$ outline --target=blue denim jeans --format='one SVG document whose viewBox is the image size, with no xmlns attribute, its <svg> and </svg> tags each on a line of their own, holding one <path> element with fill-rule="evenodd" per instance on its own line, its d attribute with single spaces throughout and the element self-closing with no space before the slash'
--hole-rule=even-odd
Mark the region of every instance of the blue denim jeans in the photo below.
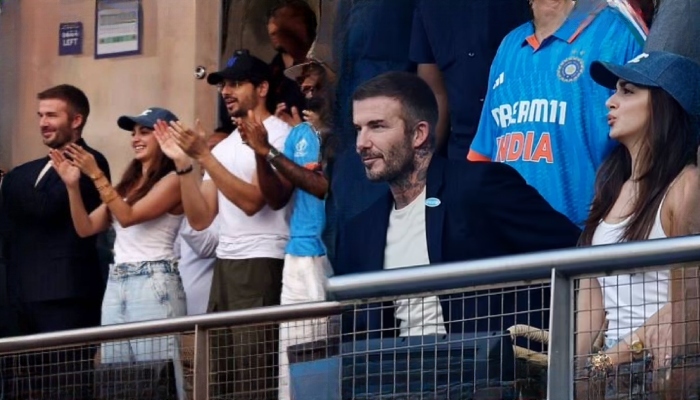
<svg viewBox="0 0 700 400">
<path fill-rule="evenodd" d="M 150 262 L 117 264 L 110 267 L 109 277 L 102 306 L 102 325 L 107 325 L 161 319 L 186 315 L 185 293 L 176 261 L 165 260 Z M 172 335 L 105 343 L 101 347 L 101 360 L 102 364 L 173 359 L 179 397 L 183 398 L 184 382 L 182 378 L 182 367 L 180 361 L 180 350 L 179 337 Z"/>
</svg>

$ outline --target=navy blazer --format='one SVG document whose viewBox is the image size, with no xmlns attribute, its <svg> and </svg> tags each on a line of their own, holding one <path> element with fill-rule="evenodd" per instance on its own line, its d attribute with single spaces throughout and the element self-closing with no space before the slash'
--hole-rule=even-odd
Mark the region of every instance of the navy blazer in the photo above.
<svg viewBox="0 0 700 400">
<path fill-rule="evenodd" d="M 0 236 L 4 238 L 8 288 L 13 298 L 23 302 L 32 302 L 76 298 L 101 299 L 104 293 L 105 284 L 100 269 L 94 236 L 80 239 L 75 230 L 71 216 L 66 186 L 53 168 L 49 168 L 40 181 L 34 186 L 40 172 L 49 161 L 49 156 L 19 165 L 7 174 L 1 185 L 2 207 L 0 211 Z M 90 178 L 83 174 L 80 179 L 80 189 L 86 209 L 90 212 L 101 204 L 99 194 Z M 98 165 L 109 179 L 109 166 L 104 156 L 90 147 L 81 139 L 77 143 L 94 155 Z"/>
<path fill-rule="evenodd" d="M 426 198 L 438 198 L 442 204 L 425 209 L 427 245 L 431 264 L 479 259 L 576 246 L 581 230 L 560 213 L 556 211 L 511 167 L 502 163 L 453 161 L 434 156 L 427 172 Z M 502 331 L 517 322 L 547 328 L 548 316 L 542 309 L 549 307 L 549 290 L 535 289 L 515 293 L 500 289 L 477 293 L 445 295 L 440 297 L 447 332 Z M 352 218 L 339 228 L 335 274 L 340 275 L 383 270 L 389 216 L 394 203 L 389 192 L 363 212 Z M 351 317 L 354 321 L 344 320 L 344 331 L 348 334 L 351 327 L 355 334 L 368 331 L 371 337 L 396 333 L 397 322 L 390 302 L 379 310 L 376 304 L 358 308 Z"/>
</svg>

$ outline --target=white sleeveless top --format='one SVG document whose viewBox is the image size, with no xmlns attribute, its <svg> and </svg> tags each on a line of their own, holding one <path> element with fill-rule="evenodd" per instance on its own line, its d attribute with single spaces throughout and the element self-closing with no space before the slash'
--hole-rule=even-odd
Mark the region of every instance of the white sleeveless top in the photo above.
<svg viewBox="0 0 700 400">
<path fill-rule="evenodd" d="M 620 340 L 644 324 L 644 322 L 659 310 L 668 300 L 669 270 L 664 270 L 604 277 L 597 278 L 602 289 L 608 327 L 606 334 L 608 340 Z M 594 232 L 591 245 L 599 245 L 619 243 L 625 228 L 632 217 L 628 218 L 613 225 L 602 220 Z M 661 222 L 661 210 L 665 199 L 665 195 L 657 211 L 656 216 L 648 237 L 649 240 L 666 238 Z"/>
<path fill-rule="evenodd" d="M 115 264 L 150 261 L 171 260 L 177 258 L 173 246 L 178 234 L 183 216 L 166 213 L 157 218 L 124 229 L 116 220 L 112 223 L 116 234 L 114 247 Z"/>
</svg>

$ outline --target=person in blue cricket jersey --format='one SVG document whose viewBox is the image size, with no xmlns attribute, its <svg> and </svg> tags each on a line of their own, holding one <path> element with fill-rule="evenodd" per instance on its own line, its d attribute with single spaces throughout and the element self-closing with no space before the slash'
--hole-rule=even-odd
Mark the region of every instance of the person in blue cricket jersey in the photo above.
<svg viewBox="0 0 700 400">
<path fill-rule="evenodd" d="M 605 101 L 613 92 L 596 84 L 586 72 L 594 60 L 623 64 L 641 53 L 645 38 L 621 12 L 601 1 L 594 7 L 569 0 L 532 0 L 534 20 L 515 29 L 504 39 L 491 66 L 489 87 L 476 135 L 467 158 L 473 161 L 494 161 L 507 163 L 516 169 L 530 185 L 534 186 L 552 206 L 580 226 L 585 222 L 593 193 L 596 170 L 615 145 L 608 135 Z"/>
<path fill-rule="evenodd" d="M 322 238 L 325 221 L 325 199 L 329 189 L 326 166 L 331 156 L 330 108 L 332 95 L 331 86 L 334 75 L 326 63 L 310 57 L 308 62 L 286 69 L 285 74 L 298 82 L 306 96 L 307 104 L 303 113 L 305 122 L 301 122 L 297 109 L 292 108 L 292 118 L 295 125 L 286 140 L 282 154 L 268 143 L 266 130 L 261 122 L 250 118 L 239 127 L 247 144 L 255 151 L 260 189 L 267 202 L 274 208 L 281 208 L 289 201 L 294 201 L 290 221 L 290 239 L 286 247 L 282 283 L 281 305 L 325 300 L 325 282 L 333 273 Z M 287 400 L 291 398 L 288 349 L 292 345 L 326 339 L 329 330 L 327 319 L 287 322 L 280 324 L 279 349 L 279 400 Z"/>
</svg>

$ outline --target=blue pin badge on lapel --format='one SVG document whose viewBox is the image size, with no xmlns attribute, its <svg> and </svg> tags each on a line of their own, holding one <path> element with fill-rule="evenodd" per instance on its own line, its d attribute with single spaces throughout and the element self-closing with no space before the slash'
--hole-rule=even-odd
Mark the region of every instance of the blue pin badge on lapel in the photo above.
<svg viewBox="0 0 700 400">
<path fill-rule="evenodd" d="M 441 203 L 441 202 L 438 198 L 432 197 L 426 199 L 425 204 L 428 207 L 436 207 L 440 205 Z"/>
</svg>

